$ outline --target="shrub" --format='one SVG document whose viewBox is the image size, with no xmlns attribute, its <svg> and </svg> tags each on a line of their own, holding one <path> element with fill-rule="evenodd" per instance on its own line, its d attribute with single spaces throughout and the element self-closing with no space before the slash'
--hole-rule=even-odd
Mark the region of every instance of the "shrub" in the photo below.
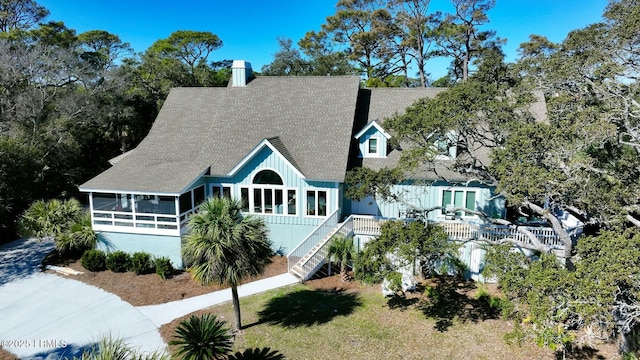
<svg viewBox="0 0 640 360">
<path fill-rule="evenodd" d="M 397 292 L 401 290 L 402 290 L 402 273 L 398 272 L 390 272 L 386 277 L 386 278 L 389 282 L 389 288 L 393 291 Z"/>
<path fill-rule="evenodd" d="M 106 268 L 114 272 L 119 273 L 128 271 L 131 265 L 131 256 L 127 253 L 123 251 L 114 251 L 116 252 L 109 253 L 106 258 Z"/>
<path fill-rule="evenodd" d="M 137 252 L 132 255 L 131 260 L 131 269 L 136 275 L 147 274 L 153 272 L 153 265 L 150 253 L 141 252 Z"/>
<path fill-rule="evenodd" d="M 106 270 L 106 255 L 103 251 L 92 249 L 93 250 L 88 250 L 82 255 L 81 260 L 81 265 L 86 269 L 93 272 L 102 271 Z"/>
<path fill-rule="evenodd" d="M 173 274 L 174 269 L 169 259 L 165 257 L 159 257 L 154 260 L 154 264 L 156 269 L 156 274 L 157 274 L 163 279 L 171 278 Z"/>
</svg>

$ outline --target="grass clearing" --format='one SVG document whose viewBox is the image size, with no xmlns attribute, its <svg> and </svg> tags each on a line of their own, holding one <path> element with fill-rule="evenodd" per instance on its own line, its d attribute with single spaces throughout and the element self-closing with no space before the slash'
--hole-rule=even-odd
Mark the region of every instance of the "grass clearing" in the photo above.
<svg viewBox="0 0 640 360">
<path fill-rule="evenodd" d="M 418 301 L 408 301 L 397 306 L 382 297 L 378 286 L 336 291 L 317 289 L 305 283 L 288 287 L 241 299 L 241 306 L 244 329 L 243 334 L 237 336 L 234 346 L 234 352 L 248 348 L 265 347 L 280 351 L 288 359 L 471 359 L 554 359 L 553 352 L 530 345 L 520 347 L 507 345 L 503 339 L 504 334 L 513 329 L 510 323 L 497 319 L 469 316 L 463 311 L 427 318 L 427 313 Z M 227 321 L 233 321 L 232 304 L 223 304 L 204 311 L 215 314 Z M 164 337 L 169 340 L 180 319 L 160 329 Z M 444 319 L 448 326 L 440 325 Z"/>
</svg>

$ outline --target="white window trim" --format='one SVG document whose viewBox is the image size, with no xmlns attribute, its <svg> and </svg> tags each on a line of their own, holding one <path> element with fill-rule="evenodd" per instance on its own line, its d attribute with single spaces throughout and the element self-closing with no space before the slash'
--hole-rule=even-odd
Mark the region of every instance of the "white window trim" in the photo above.
<svg viewBox="0 0 640 360">
<path fill-rule="evenodd" d="M 373 135 L 360 142 L 360 151 L 359 158 L 382 158 L 386 157 L 386 145 L 384 151 L 382 148 L 383 141 L 383 137 L 377 135 Z M 377 141 L 376 152 L 369 152 L 369 147 L 370 143 L 369 143 L 371 139 L 375 139 Z"/>
<path fill-rule="evenodd" d="M 299 209 L 299 198 L 297 189 L 293 188 L 288 188 L 284 186 L 280 185 L 249 185 L 247 186 L 241 185 L 240 188 L 247 188 L 249 193 L 249 203 L 248 205 L 250 214 L 254 214 L 272 216 L 280 216 L 297 217 Z M 275 206 L 275 190 L 283 190 L 283 214 L 278 214 L 274 212 L 270 213 L 260 212 L 254 212 L 255 206 L 254 190 L 260 188 L 263 199 L 261 208 L 264 210 L 264 190 L 268 189 L 272 190 L 272 206 Z M 294 191 L 296 200 L 295 214 L 288 214 L 288 206 L 287 202 L 288 196 L 288 191 Z"/>
<path fill-rule="evenodd" d="M 252 183 L 248 184 L 238 184 L 239 198 L 240 198 L 242 188 L 248 188 L 248 202 L 249 214 L 254 214 L 267 216 L 290 217 L 298 217 L 300 209 L 300 198 L 298 188 L 287 187 L 284 181 L 284 177 L 276 170 L 271 168 L 258 168 L 248 177 Z M 272 189 L 272 206 L 275 206 L 275 190 L 282 190 L 283 194 L 283 213 L 279 214 L 275 213 L 255 212 L 255 204 L 254 193 L 255 189 L 260 189 L 263 200 L 261 208 L 264 210 L 264 189 Z M 260 172 L 266 170 L 273 171 L 282 179 L 283 185 L 259 184 L 253 184 L 256 175 Z M 288 191 L 294 191 L 296 201 L 295 210 L 295 214 L 288 214 Z"/>
<path fill-rule="evenodd" d="M 331 201 L 332 189 L 322 188 L 309 187 L 305 187 L 303 190 L 304 202 L 302 210 L 303 210 L 304 217 L 311 218 L 325 218 L 330 215 L 332 211 L 331 206 Z M 324 191 L 326 194 L 326 215 L 317 215 L 318 205 L 318 194 L 317 196 L 318 191 Z M 308 215 L 307 212 L 308 201 L 307 198 L 307 191 L 315 191 L 315 201 L 316 205 L 315 209 L 316 215 Z"/>
<path fill-rule="evenodd" d="M 453 160 L 457 158 L 457 145 L 455 144 L 457 140 L 457 134 L 454 130 L 449 130 L 445 136 L 447 143 L 447 154 L 437 154 L 435 157 L 436 160 Z M 438 142 L 444 140 L 437 140 L 433 143 L 433 147 L 438 153 L 439 151 Z"/>
<path fill-rule="evenodd" d="M 365 145 L 365 153 L 366 151 L 365 157 L 381 157 L 381 143 L 382 145 L 381 137 L 377 136 L 371 136 L 366 140 Z M 370 152 L 370 142 L 372 139 L 376 141 L 376 152 Z"/>
<path fill-rule="evenodd" d="M 222 193 L 223 195 L 223 188 L 227 187 L 230 188 L 230 198 L 233 199 L 234 197 L 234 184 L 228 183 L 211 183 L 209 187 L 209 193 L 212 195 L 209 197 L 213 197 L 214 190 L 213 192 L 214 187 L 218 187 L 221 195 Z"/>
<path fill-rule="evenodd" d="M 440 191 L 439 201 L 444 210 L 446 210 L 446 205 L 451 205 L 455 206 L 455 192 L 459 191 L 463 192 L 463 207 L 466 203 L 467 192 L 474 192 L 475 194 L 474 208 L 469 210 L 476 211 L 478 200 L 479 193 L 478 189 L 472 189 L 461 187 L 452 187 L 450 188 L 445 188 Z M 467 219 L 477 219 L 478 215 L 474 214 L 466 215 L 468 214 L 463 210 L 461 215 L 459 215 L 454 213 L 456 218 Z M 452 193 L 451 202 L 450 204 L 445 204 L 443 203 L 445 191 L 449 191 Z M 443 214 L 442 211 L 438 215 L 439 218 L 446 218 L 447 214 Z"/>
</svg>

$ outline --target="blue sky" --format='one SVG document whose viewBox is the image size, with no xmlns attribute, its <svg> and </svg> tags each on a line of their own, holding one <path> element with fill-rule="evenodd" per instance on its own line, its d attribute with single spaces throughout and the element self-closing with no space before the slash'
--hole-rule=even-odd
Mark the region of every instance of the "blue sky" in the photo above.
<svg viewBox="0 0 640 360">
<path fill-rule="evenodd" d="M 82 0 L 39 0 L 51 13 L 48 20 L 62 21 L 69 27 L 80 33 L 90 30 L 104 30 L 117 35 L 125 42 L 130 43 L 136 52 L 144 52 L 154 41 L 167 37 L 176 30 L 209 31 L 219 36 L 225 45 L 210 55 L 210 60 L 241 59 L 250 61 L 254 69 L 258 70 L 273 60 L 273 55 L 278 49 L 277 37 L 289 37 L 296 43 L 309 30 L 319 30 L 326 17 L 334 14 L 337 0 L 247 0 L 241 1 L 197 0 L 170 1 L 164 0 L 114 0 L 104 1 Z M 519 44 L 527 40 L 530 34 L 544 35 L 554 42 L 561 42 L 570 31 L 600 21 L 607 0 L 496 0 L 496 6 L 489 12 L 490 22 L 485 28 L 495 30 L 498 36 L 508 41 L 504 49 L 508 61 L 515 61 L 517 57 L 516 50 Z M 434 80 L 445 74 L 448 60 L 433 60 L 427 64 Z M 451 9 L 450 0 L 431 0 L 430 11 L 447 11 Z"/>
</svg>

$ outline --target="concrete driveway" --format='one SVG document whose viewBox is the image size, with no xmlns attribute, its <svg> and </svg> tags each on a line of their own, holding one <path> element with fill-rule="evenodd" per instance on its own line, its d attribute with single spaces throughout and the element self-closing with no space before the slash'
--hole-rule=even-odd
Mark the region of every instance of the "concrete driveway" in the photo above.
<svg viewBox="0 0 640 360">
<path fill-rule="evenodd" d="M 39 268 L 41 260 L 54 247 L 51 242 L 22 239 L 0 247 L 0 345 L 22 359 L 58 359 L 77 356 L 104 336 L 122 338 L 127 344 L 144 352 L 163 350 L 166 346 L 155 324 L 137 309 L 117 296 L 92 286 L 64 277 L 40 272 Z"/>
</svg>

